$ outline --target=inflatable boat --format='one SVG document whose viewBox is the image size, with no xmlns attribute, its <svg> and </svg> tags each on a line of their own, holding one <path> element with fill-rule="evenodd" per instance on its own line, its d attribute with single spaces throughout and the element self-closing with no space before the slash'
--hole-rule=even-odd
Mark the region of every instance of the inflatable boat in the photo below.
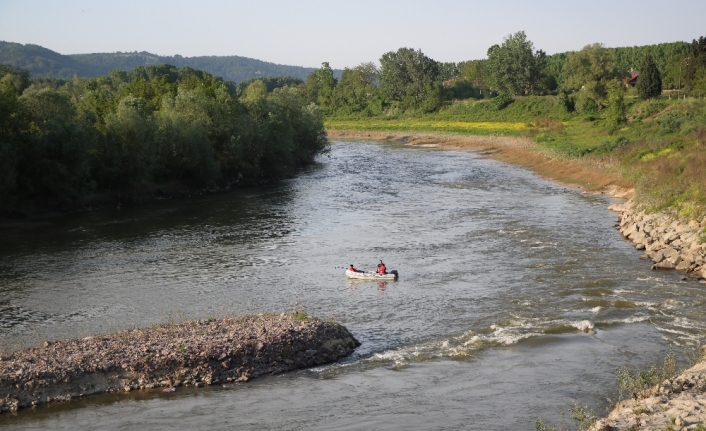
<svg viewBox="0 0 706 431">
<path fill-rule="evenodd" d="M 392 270 L 385 274 L 379 274 L 371 272 L 357 272 L 346 270 L 346 277 L 353 279 L 376 280 L 397 280 L 399 276 L 397 270 Z"/>
</svg>

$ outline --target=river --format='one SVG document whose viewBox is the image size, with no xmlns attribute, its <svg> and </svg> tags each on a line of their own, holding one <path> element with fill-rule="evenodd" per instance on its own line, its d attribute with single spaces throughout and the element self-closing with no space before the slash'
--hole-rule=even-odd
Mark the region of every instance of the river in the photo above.
<svg viewBox="0 0 706 431">
<path fill-rule="evenodd" d="M 170 394 L 152 391 L 100 396 L 0 416 L 0 429 L 200 429 L 478 429 L 533 430 L 537 417 L 559 424 L 560 412 L 575 400 L 601 409 L 597 396 L 613 396 L 616 389 L 614 370 L 623 365 L 643 367 L 663 359 L 671 344 L 678 349 L 704 340 L 706 332 L 704 285 L 682 280 L 676 271 L 651 271 L 649 262 L 638 259 L 639 252 L 612 227 L 617 216 L 606 209 L 614 200 L 605 196 L 584 194 L 545 180 L 527 170 L 463 152 L 376 142 L 337 140 L 330 151 L 294 179 L 231 192 L 160 201 L 140 206 L 101 210 L 6 226 L 0 230 L 0 346 L 7 351 L 51 339 L 75 337 L 162 322 L 240 314 L 299 310 L 340 321 L 363 343 L 353 356 L 337 364 L 239 384 L 205 388 L 181 388 Z M 342 271 L 350 264 L 371 270 L 380 258 L 401 274 L 397 282 L 347 281 Z"/>
</svg>

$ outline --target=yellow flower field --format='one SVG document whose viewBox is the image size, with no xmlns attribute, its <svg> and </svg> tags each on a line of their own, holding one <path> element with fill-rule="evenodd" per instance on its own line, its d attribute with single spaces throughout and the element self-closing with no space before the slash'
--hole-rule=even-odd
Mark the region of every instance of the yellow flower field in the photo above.
<svg viewBox="0 0 706 431">
<path fill-rule="evenodd" d="M 325 127 L 330 130 L 380 131 L 416 131 L 449 132 L 475 134 L 492 134 L 497 133 L 516 134 L 522 129 L 528 127 L 528 123 L 518 122 L 474 122 L 452 121 L 438 121 L 411 119 L 407 120 L 403 119 L 401 120 L 329 120 L 325 121 Z"/>
</svg>

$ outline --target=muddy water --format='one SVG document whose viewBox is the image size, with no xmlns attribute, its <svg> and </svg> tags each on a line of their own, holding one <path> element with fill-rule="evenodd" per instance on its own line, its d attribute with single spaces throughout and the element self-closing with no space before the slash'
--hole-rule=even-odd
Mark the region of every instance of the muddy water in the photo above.
<svg viewBox="0 0 706 431">
<path fill-rule="evenodd" d="M 541 179 L 530 172 L 467 153 L 414 148 L 394 144 L 340 141 L 316 164 L 292 180 L 225 194 L 159 202 L 135 208 L 110 209 L 0 229 L 0 343 L 9 350 L 47 339 L 78 336 L 167 321 L 239 313 L 291 311 L 296 308 L 343 322 L 363 344 L 352 358 L 335 365 L 223 387 L 89 397 L 73 403 L 0 416 L 1 429 L 72 429 L 99 426 L 104 429 L 501 429 L 533 430 L 536 417 L 559 423 L 558 409 L 576 401 L 597 406 L 595 392 L 608 395 L 615 390 L 613 369 L 627 364 L 642 366 L 661 360 L 670 345 L 685 346 L 703 340 L 706 332 L 704 285 L 681 281 L 675 272 L 653 272 L 612 226 L 617 216 L 608 211 L 609 198 L 581 194 Z M 401 274 L 399 282 L 347 282 L 342 269 L 350 263 L 371 270 L 380 258 Z"/>
</svg>

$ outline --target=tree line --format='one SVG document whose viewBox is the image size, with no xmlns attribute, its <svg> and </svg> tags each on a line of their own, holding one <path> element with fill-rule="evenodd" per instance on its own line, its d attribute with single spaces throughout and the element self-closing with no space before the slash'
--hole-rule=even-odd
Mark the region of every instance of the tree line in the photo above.
<svg viewBox="0 0 706 431">
<path fill-rule="evenodd" d="M 302 87 L 309 102 L 318 104 L 328 115 L 343 116 L 363 116 L 394 115 L 400 112 L 426 113 L 435 111 L 451 100 L 494 98 L 494 105 L 500 109 L 512 102 L 514 96 L 558 94 L 569 111 L 589 112 L 601 110 L 608 105 L 608 98 L 619 104 L 631 70 L 647 70 L 650 91 L 639 91 L 640 97 L 651 98 L 665 89 L 676 89 L 697 95 L 706 95 L 706 73 L 703 37 L 690 44 L 680 42 L 628 48 L 607 48 L 601 44 L 586 45 L 581 51 L 548 55 L 540 49 L 536 49 L 524 32 L 520 31 L 505 38 L 502 43 L 489 47 L 486 59 L 456 63 L 437 62 L 418 50 L 403 48 L 383 54 L 379 60 L 379 67 L 372 63 L 364 63 L 344 70 L 339 80 L 327 62 L 310 74 Z"/>
<path fill-rule="evenodd" d="M 286 75 L 303 79 L 316 68 L 284 65 L 238 56 L 214 56 L 184 57 L 180 55 L 162 56 L 146 52 L 125 52 L 64 55 L 38 45 L 0 41 L 0 63 L 16 66 L 30 71 L 33 76 L 68 78 L 75 76 L 90 78 L 108 74 L 111 70 L 118 69 L 129 71 L 138 66 L 160 65 L 166 63 L 181 67 L 189 67 L 205 71 L 215 76 L 219 76 L 226 80 L 231 80 L 237 83 L 255 77 Z M 336 71 L 336 76 L 340 76 L 340 71 Z"/>
<path fill-rule="evenodd" d="M 309 104 L 303 91 L 295 86 L 284 85 L 269 91 L 245 91 L 238 97 L 236 84 L 199 70 L 165 65 L 136 67 L 132 71 L 114 70 L 107 75 L 89 79 L 35 79 L 25 70 L 0 64 L 0 211 L 6 213 L 77 206 L 96 193 L 123 199 L 139 199 L 161 186 L 200 188 L 229 184 L 238 180 L 253 181 L 285 175 L 299 165 L 309 162 L 328 145 L 321 115 L 316 105 Z"/>
</svg>

